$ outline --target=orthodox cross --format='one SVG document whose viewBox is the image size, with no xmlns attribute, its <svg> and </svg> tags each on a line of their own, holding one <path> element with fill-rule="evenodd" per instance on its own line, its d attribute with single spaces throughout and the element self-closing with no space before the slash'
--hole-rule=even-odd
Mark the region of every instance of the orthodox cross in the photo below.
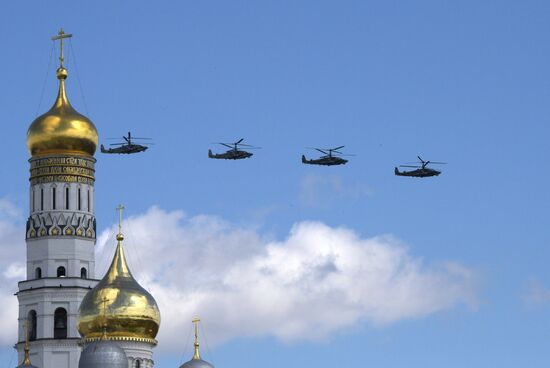
<svg viewBox="0 0 550 368">
<path fill-rule="evenodd" d="M 28 317 L 25 322 L 25 341 L 24 354 L 24 358 L 23 365 L 31 365 L 30 358 L 29 338 L 28 329 Z"/>
<path fill-rule="evenodd" d="M 122 232 L 122 215 L 123 211 L 125 208 L 122 204 L 118 204 L 120 205 L 115 209 L 119 212 L 119 222 L 118 226 L 119 230 L 119 234 L 123 233 Z"/>
<path fill-rule="evenodd" d="M 198 332 L 198 325 L 200 321 L 200 319 L 197 315 L 192 321 L 192 322 L 194 325 L 195 335 L 194 350 L 194 354 L 193 359 L 200 359 L 199 349 Z"/>
<path fill-rule="evenodd" d="M 54 42 L 59 39 L 60 43 L 60 56 L 59 58 L 61 67 L 64 67 L 64 39 L 67 38 L 71 38 L 73 34 L 66 34 L 63 29 L 64 28 L 61 28 L 57 36 L 53 36 L 52 39 Z"/>
<path fill-rule="evenodd" d="M 105 297 L 105 296 L 101 299 L 102 305 L 103 313 L 103 324 L 102 329 L 103 327 L 103 332 L 102 339 L 106 339 L 107 322 L 106 317 L 106 310 L 107 308 L 106 303 L 110 300 Z"/>
</svg>

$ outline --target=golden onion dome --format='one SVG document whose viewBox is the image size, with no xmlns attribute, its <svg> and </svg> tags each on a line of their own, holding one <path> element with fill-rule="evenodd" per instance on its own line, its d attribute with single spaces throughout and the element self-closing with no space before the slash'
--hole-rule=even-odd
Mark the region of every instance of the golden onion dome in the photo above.
<svg viewBox="0 0 550 368">
<path fill-rule="evenodd" d="M 37 118 L 33 122 L 30 126 L 27 133 L 27 146 L 32 156 L 61 153 L 71 153 L 89 155 L 93 155 L 98 145 L 98 133 L 94 125 L 91 120 L 77 112 L 70 104 L 66 95 L 65 80 L 68 74 L 66 69 L 61 65 L 57 71 L 57 77 L 59 80 L 59 90 L 58 95 L 54 104 L 50 110 Z"/>
<path fill-rule="evenodd" d="M 133 277 L 126 262 L 122 245 L 123 236 L 120 232 L 117 236 L 118 243 L 113 260 L 105 276 L 95 287 L 86 294 L 80 306 L 77 326 L 80 333 L 86 340 L 93 340 L 100 339 L 103 335 L 112 340 L 122 340 L 145 341 L 156 344 L 156 337 L 160 324 L 160 313 L 155 300 Z"/>
</svg>

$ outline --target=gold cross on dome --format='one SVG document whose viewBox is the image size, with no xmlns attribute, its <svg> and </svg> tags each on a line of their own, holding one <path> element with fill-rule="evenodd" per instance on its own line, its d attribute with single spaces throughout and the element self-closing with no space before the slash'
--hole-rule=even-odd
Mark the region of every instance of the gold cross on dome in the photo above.
<svg viewBox="0 0 550 368">
<path fill-rule="evenodd" d="M 106 339 L 107 337 L 107 328 L 106 309 L 107 309 L 106 304 L 109 300 L 105 296 L 101 299 L 102 305 L 103 313 L 103 324 L 102 328 L 103 330 L 102 339 Z"/>
<path fill-rule="evenodd" d="M 115 209 L 119 212 L 119 222 L 118 226 L 119 230 L 119 234 L 123 233 L 122 232 L 121 230 L 122 228 L 122 217 L 123 211 L 125 208 L 122 204 L 118 204 L 120 205 Z"/>
<path fill-rule="evenodd" d="M 110 300 L 108 299 L 104 296 L 101 300 L 101 301 L 103 305 L 102 307 L 103 311 L 103 315 L 105 318 L 106 312 L 106 303 Z"/>
<path fill-rule="evenodd" d="M 193 359 L 197 360 L 200 359 L 199 345 L 198 334 L 198 325 L 200 321 L 200 319 L 197 315 L 192 321 L 192 322 L 194 325 L 195 335 L 194 350 L 194 354 Z"/>
<path fill-rule="evenodd" d="M 61 28 L 57 36 L 53 36 L 52 39 L 54 41 L 59 40 L 60 42 L 60 55 L 59 59 L 60 61 L 60 66 L 63 67 L 64 65 L 64 39 L 67 38 L 71 38 L 73 34 L 66 34 L 63 29 L 64 28 Z"/>
</svg>

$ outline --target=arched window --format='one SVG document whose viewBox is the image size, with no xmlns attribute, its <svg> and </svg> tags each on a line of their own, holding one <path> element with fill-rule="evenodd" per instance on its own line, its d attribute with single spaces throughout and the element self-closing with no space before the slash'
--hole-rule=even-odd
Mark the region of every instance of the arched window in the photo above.
<svg viewBox="0 0 550 368">
<path fill-rule="evenodd" d="M 32 341 L 36 340 L 37 336 L 37 315 L 36 311 L 32 310 L 28 312 L 28 336 L 30 341 Z"/>
<path fill-rule="evenodd" d="M 87 211 L 90 212 L 91 212 L 90 205 L 90 190 L 88 187 L 87 194 Z"/>
<path fill-rule="evenodd" d="M 83 279 L 87 278 L 87 269 L 84 267 L 82 267 L 81 270 L 81 278 L 85 278 Z"/>
<path fill-rule="evenodd" d="M 40 267 L 37 267 L 35 270 L 35 278 L 38 279 L 42 278 L 42 271 Z"/>
<path fill-rule="evenodd" d="M 63 308 L 57 308 L 54 313 L 54 338 L 57 339 L 63 339 L 67 338 L 67 311 Z"/>
<path fill-rule="evenodd" d="M 43 211 L 44 209 L 44 190 L 42 187 L 40 190 L 40 210 Z"/>
<path fill-rule="evenodd" d="M 141 366 L 141 360 L 137 359 L 135 363 L 135 368 L 140 368 Z"/>
<path fill-rule="evenodd" d="M 81 188 L 78 188 L 78 209 L 80 212 L 81 208 Z"/>
<path fill-rule="evenodd" d="M 52 209 L 56 210 L 56 188 L 54 187 L 52 187 Z"/>
<path fill-rule="evenodd" d="M 57 268 L 57 277 L 64 277 L 66 276 L 66 272 L 65 267 L 61 266 Z"/>
<path fill-rule="evenodd" d="M 65 209 L 68 210 L 69 208 L 69 187 L 66 187 L 65 190 Z"/>
</svg>

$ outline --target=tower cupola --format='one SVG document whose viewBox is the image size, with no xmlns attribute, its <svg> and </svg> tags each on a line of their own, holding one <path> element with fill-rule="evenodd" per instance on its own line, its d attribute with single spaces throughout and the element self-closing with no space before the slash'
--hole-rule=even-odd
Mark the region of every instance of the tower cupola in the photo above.
<svg viewBox="0 0 550 368">
<path fill-rule="evenodd" d="M 96 150 L 98 143 L 98 133 L 96 127 L 90 119 L 76 111 L 70 103 L 67 97 L 65 82 L 68 76 L 68 72 L 64 65 L 63 40 L 73 36 L 66 33 L 61 29 L 58 35 L 51 38 L 60 41 L 60 65 L 57 71 L 57 78 L 59 81 L 59 88 L 56 100 L 50 110 L 35 119 L 30 126 L 27 133 L 27 146 L 32 157 L 52 154 L 67 153 L 93 156 Z"/>
</svg>

